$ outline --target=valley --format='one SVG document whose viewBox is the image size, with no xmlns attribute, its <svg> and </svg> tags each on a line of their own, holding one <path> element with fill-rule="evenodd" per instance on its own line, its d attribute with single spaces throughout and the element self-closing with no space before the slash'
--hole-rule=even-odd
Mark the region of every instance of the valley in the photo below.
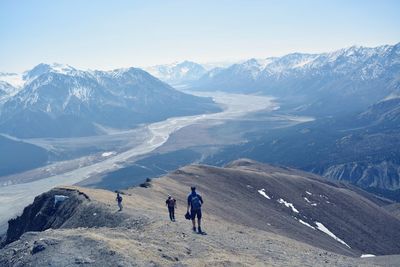
<svg viewBox="0 0 400 267">
<path fill-rule="evenodd" d="M 178 133 L 189 126 L 202 125 L 206 127 L 230 121 L 240 120 L 256 112 L 270 112 L 277 108 L 277 105 L 271 97 L 221 93 L 216 93 L 198 93 L 211 97 L 224 108 L 224 112 L 172 118 L 140 127 L 129 131 L 114 131 L 107 135 L 90 137 L 68 138 L 53 138 L 23 139 L 23 141 L 49 150 L 58 154 L 75 154 L 84 153 L 80 149 L 86 150 L 91 147 L 95 147 L 97 151 L 82 157 L 54 163 L 25 173 L 1 177 L 0 198 L 1 204 L 0 211 L 1 216 L 0 220 L 3 230 L 8 219 L 17 214 L 37 195 L 58 185 L 71 185 L 77 183 L 86 183 L 95 188 L 97 184 L 101 185 L 101 176 L 134 164 L 139 159 L 143 159 L 150 153 L 170 146 L 169 151 L 175 151 L 195 145 L 191 140 L 199 138 L 201 146 L 208 145 L 202 138 L 193 132 L 188 141 L 180 146 L 172 145 L 168 142 L 170 136 Z M 134 173 L 132 176 L 123 176 L 125 187 L 137 185 L 146 179 Z M 292 117 L 285 117 L 278 119 L 277 123 L 292 125 L 310 120 L 310 118 Z M 121 184 L 117 179 L 104 188 L 119 189 Z M 222 135 L 216 142 L 221 145 L 226 145 L 226 135 Z M 236 142 L 241 139 L 241 135 L 238 131 L 232 140 Z M 180 167 L 175 165 L 173 168 Z"/>
</svg>

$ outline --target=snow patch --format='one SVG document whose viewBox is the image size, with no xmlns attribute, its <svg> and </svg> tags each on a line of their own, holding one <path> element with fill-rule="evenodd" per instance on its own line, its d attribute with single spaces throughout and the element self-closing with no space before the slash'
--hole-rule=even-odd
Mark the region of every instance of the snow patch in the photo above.
<svg viewBox="0 0 400 267">
<path fill-rule="evenodd" d="M 295 208 L 293 204 L 288 202 L 281 198 L 277 200 L 278 203 L 283 204 L 287 207 L 292 209 L 293 212 L 298 213 L 300 212 Z"/>
<path fill-rule="evenodd" d="M 306 194 L 311 195 L 313 194 L 311 193 L 307 191 L 306 190 Z"/>
<path fill-rule="evenodd" d="M 298 219 L 296 217 L 296 221 L 297 220 L 302 224 L 314 230 L 315 230 L 315 227 L 312 226 L 306 222 L 302 221 L 304 220 Z"/>
<path fill-rule="evenodd" d="M 362 253 L 361 258 L 365 258 L 376 257 L 376 255 L 372 254 L 363 254 Z"/>
<path fill-rule="evenodd" d="M 102 157 L 108 157 L 115 154 L 115 152 L 104 152 L 103 154 L 102 152 Z"/>
<path fill-rule="evenodd" d="M 91 93 L 91 89 L 87 87 L 79 86 L 72 88 L 72 89 L 70 93 L 71 94 L 77 98 L 83 101 L 88 101 L 90 97 Z"/>
<path fill-rule="evenodd" d="M 306 197 L 304 197 L 304 199 L 307 203 L 311 203 L 311 201 Z"/>
<path fill-rule="evenodd" d="M 317 229 L 332 237 L 332 238 L 341 243 L 349 248 L 352 248 L 342 240 L 336 236 L 321 223 L 319 222 L 315 222 L 316 226 L 317 224 Z"/>
<path fill-rule="evenodd" d="M 258 193 L 265 197 L 266 198 L 270 200 L 271 198 L 265 193 L 265 189 L 260 189 L 262 190 L 258 190 Z"/>
</svg>

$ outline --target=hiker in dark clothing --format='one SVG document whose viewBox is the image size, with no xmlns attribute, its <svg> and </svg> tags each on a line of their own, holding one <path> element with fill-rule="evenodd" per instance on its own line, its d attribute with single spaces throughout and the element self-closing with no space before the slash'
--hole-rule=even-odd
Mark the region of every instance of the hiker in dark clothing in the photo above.
<svg viewBox="0 0 400 267">
<path fill-rule="evenodd" d="M 119 211 L 122 211 L 123 208 L 122 203 L 123 198 L 122 197 L 119 193 L 118 191 L 117 194 L 116 200 L 118 203 Z"/>
<path fill-rule="evenodd" d="M 188 196 L 187 201 L 188 204 L 187 209 L 187 213 L 189 213 L 189 208 L 190 210 L 190 215 L 192 222 L 193 226 L 193 230 L 195 233 L 196 229 L 196 223 L 195 219 L 197 216 L 198 222 L 198 232 L 199 234 L 203 234 L 202 230 L 201 229 L 201 220 L 202 216 L 201 207 L 204 202 L 201 196 L 197 193 L 196 194 L 196 189 L 195 187 L 191 187 L 191 192 Z"/>
<path fill-rule="evenodd" d="M 166 201 L 166 204 L 168 208 L 170 220 L 174 222 L 175 222 L 175 208 L 177 208 L 176 204 L 176 200 L 169 195 L 168 196 L 168 197 Z"/>
</svg>

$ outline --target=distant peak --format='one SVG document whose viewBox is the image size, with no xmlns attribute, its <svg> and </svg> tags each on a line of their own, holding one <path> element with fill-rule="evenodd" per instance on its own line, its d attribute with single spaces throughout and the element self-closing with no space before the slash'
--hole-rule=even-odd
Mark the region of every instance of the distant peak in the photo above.
<svg viewBox="0 0 400 267">
<path fill-rule="evenodd" d="M 43 74 L 51 72 L 55 73 L 64 74 L 70 74 L 78 70 L 69 65 L 57 63 L 48 64 L 46 63 L 40 63 L 30 70 L 24 73 L 23 78 L 26 80 L 32 79 L 37 77 Z"/>
</svg>

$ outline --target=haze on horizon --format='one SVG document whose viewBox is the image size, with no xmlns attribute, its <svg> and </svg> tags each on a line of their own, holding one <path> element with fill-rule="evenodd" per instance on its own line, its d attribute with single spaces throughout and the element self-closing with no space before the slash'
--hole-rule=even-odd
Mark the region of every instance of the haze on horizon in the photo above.
<svg viewBox="0 0 400 267">
<path fill-rule="evenodd" d="M 2 37 L 0 53 L 0 72 L 22 72 L 42 62 L 48 63 L 57 62 L 69 64 L 78 68 L 109 69 L 133 66 L 147 66 L 185 60 L 192 60 L 200 63 L 238 60 L 255 57 L 262 58 L 282 55 L 293 52 L 307 52 L 312 53 L 325 52 L 354 45 L 373 46 L 398 43 L 400 39 L 400 2 L 391 0 L 380 1 L 366 0 L 294 1 L 209 1 L 120 1 L 112 3 L 108 1 L 52 1 L 48 0 L 24 2 L 5 0 L 0 2 L 0 33 Z"/>
</svg>

